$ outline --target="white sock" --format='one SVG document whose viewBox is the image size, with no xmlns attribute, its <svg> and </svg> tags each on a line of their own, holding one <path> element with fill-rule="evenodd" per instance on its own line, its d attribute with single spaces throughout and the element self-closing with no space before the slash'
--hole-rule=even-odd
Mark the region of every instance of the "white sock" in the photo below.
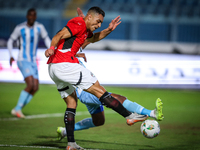
<svg viewBox="0 0 200 150">
<path fill-rule="evenodd" d="M 130 115 L 125 118 L 127 119 L 131 119 L 135 116 L 134 115 L 132 112 Z"/>
<path fill-rule="evenodd" d="M 63 134 L 65 136 L 67 136 L 66 129 L 64 127 Z"/>
<path fill-rule="evenodd" d="M 150 114 L 150 118 L 151 117 L 155 118 L 156 117 L 155 114 L 155 110 L 152 110 Z"/>
</svg>

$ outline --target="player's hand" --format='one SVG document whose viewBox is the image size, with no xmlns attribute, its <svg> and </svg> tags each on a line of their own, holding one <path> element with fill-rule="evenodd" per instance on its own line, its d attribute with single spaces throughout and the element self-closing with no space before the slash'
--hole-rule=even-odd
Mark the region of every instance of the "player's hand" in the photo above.
<svg viewBox="0 0 200 150">
<path fill-rule="evenodd" d="M 81 9 L 80 9 L 78 6 L 77 11 L 79 17 L 83 17 L 84 18 L 85 17 Z"/>
<path fill-rule="evenodd" d="M 45 51 L 45 55 L 47 58 L 54 54 L 54 50 L 50 49 L 48 49 Z"/>
<path fill-rule="evenodd" d="M 80 57 L 83 58 L 86 63 L 87 61 L 87 59 L 85 53 L 78 53 L 74 56 L 76 57 Z"/>
<path fill-rule="evenodd" d="M 111 31 L 115 30 L 115 28 L 121 23 L 120 19 L 121 21 L 121 17 L 119 16 L 117 17 L 111 21 L 111 22 L 108 27 L 109 30 Z"/>
<path fill-rule="evenodd" d="M 10 66 L 12 66 L 12 61 L 13 63 L 14 59 L 12 56 L 10 59 Z"/>
</svg>

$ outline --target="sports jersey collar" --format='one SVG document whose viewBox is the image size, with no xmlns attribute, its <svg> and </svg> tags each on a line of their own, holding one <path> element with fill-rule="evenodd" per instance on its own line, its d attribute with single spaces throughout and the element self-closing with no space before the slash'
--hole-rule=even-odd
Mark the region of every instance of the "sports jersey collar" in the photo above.
<svg viewBox="0 0 200 150">
<path fill-rule="evenodd" d="M 33 22 L 35 23 L 31 26 L 28 25 L 28 22 L 26 22 L 26 26 L 29 28 L 33 28 L 36 22 Z"/>
</svg>

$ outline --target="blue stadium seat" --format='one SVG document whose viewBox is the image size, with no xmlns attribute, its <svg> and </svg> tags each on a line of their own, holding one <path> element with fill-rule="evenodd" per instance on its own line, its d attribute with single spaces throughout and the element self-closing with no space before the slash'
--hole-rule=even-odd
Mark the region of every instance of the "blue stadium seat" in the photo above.
<svg viewBox="0 0 200 150">
<path fill-rule="evenodd" d="M 89 0 L 83 7 L 84 10 L 88 10 L 90 8 L 94 6 L 98 6 L 101 7 L 101 5 L 105 5 L 105 1 L 101 0 Z"/>
<path fill-rule="evenodd" d="M 162 5 L 168 6 L 172 6 L 173 5 L 175 1 L 173 0 L 162 0 Z"/>
<path fill-rule="evenodd" d="M 115 4 L 111 5 L 113 4 L 110 5 L 108 10 L 110 11 L 119 12 L 120 12 L 122 6 L 123 8 L 123 5 L 122 5 L 117 3 Z"/>
<path fill-rule="evenodd" d="M 198 5 L 199 1 L 200 0 L 180 0 L 179 2 L 180 6 L 194 6 Z"/>
<path fill-rule="evenodd" d="M 145 41 L 169 41 L 170 39 L 170 25 L 166 23 L 155 23 L 141 22 L 139 25 L 138 36 L 138 40 Z"/>
<path fill-rule="evenodd" d="M 130 30 L 129 32 L 130 23 L 126 22 L 121 21 L 123 22 L 116 28 L 114 32 L 111 33 L 113 34 L 109 34 L 105 39 L 115 39 L 115 40 L 119 39 L 128 40 L 129 38 Z M 107 21 L 105 20 L 102 25 L 101 28 L 100 28 L 94 31 L 97 32 L 98 32 L 102 30 L 103 29 L 107 28 L 110 22 L 111 21 Z"/>
<path fill-rule="evenodd" d="M 197 7 L 193 7 L 194 18 L 195 17 L 199 17 L 200 19 L 200 7 L 199 9 L 200 6 L 195 6 Z"/>
<path fill-rule="evenodd" d="M 153 5 L 159 5 L 160 4 L 160 0 L 150 0 L 150 3 Z"/>
<path fill-rule="evenodd" d="M 105 0 L 105 3 L 108 4 L 114 4 L 115 2 L 115 0 Z"/>
<path fill-rule="evenodd" d="M 15 1 L 11 0 L 0 0 L 0 8 L 7 9 L 26 9 L 33 8 L 40 9 L 44 9 L 44 10 L 49 8 L 53 9 L 57 9 L 58 8 L 54 6 L 58 6 L 58 4 L 61 4 L 63 7 L 65 2 L 70 1 L 68 0 L 58 0 L 54 1 L 50 0 L 42 0 L 38 1 L 34 0 L 19 0 Z"/>
<path fill-rule="evenodd" d="M 178 42 L 192 42 L 196 43 L 194 42 L 199 43 L 200 41 L 200 30 L 199 25 L 187 24 L 180 24 L 178 27 Z"/>
<path fill-rule="evenodd" d="M 150 0 L 141 0 L 137 2 L 139 3 L 137 4 L 142 5 L 149 5 L 150 4 Z"/>
<path fill-rule="evenodd" d="M 181 17 L 193 17 L 194 14 L 193 7 L 189 6 L 184 6 L 180 7 L 178 15 Z"/>
<path fill-rule="evenodd" d="M 114 2 L 119 4 L 122 5 L 128 2 L 128 0 L 115 0 Z"/>
<path fill-rule="evenodd" d="M 135 13 L 135 8 L 134 4 L 130 4 L 126 3 L 127 4 L 122 5 L 119 10 L 120 14 L 121 12 L 124 13 Z"/>
<path fill-rule="evenodd" d="M 128 0 L 127 3 L 135 5 L 136 4 L 138 4 L 139 0 Z"/>
<path fill-rule="evenodd" d="M 85 13 L 88 9 L 93 6 L 100 6 L 106 13 L 107 17 L 111 11 L 111 13 L 121 14 L 135 17 L 139 12 L 138 31 L 139 35 L 135 37 L 131 36 L 134 27 L 133 20 L 124 21 L 122 17 L 122 23 L 118 26 L 114 32 L 106 37 L 106 39 L 114 39 L 129 40 L 133 40 L 132 37 L 136 40 L 155 41 L 170 41 L 171 33 L 171 28 L 172 22 L 170 22 L 171 18 L 177 15 L 178 19 L 178 40 L 185 42 L 195 42 L 199 41 L 199 34 L 200 18 L 200 0 L 135 0 L 88 0 L 86 4 L 82 8 Z M 39 10 L 40 13 L 44 14 L 46 10 L 50 10 L 53 12 L 63 10 L 58 8 L 58 4 L 62 4 L 62 7 L 66 5 L 64 4 L 70 0 L 42 0 L 38 1 L 34 0 L 19 0 L 15 1 L 11 0 L 0 0 L 0 11 L 3 10 L 3 11 L 8 10 L 8 11 L 13 10 L 17 11 L 20 10 L 27 10 L 28 8 L 35 7 Z M 9 12 L 7 17 L 0 14 L 0 20 L 5 23 L 0 25 L 0 38 L 8 38 L 16 25 L 26 20 L 25 15 L 21 13 L 21 17 L 10 16 Z M 51 38 L 56 30 L 53 23 L 55 20 L 48 18 L 38 18 L 38 22 L 39 21 L 44 24 Z M 100 30 L 107 27 L 110 22 L 105 19 Z M 62 27 L 66 24 L 68 20 L 64 19 L 61 21 Z M 187 22 L 187 19 L 190 24 L 181 24 L 180 20 Z M 165 20 L 163 23 L 155 21 Z M 192 23 L 191 21 L 195 22 L 196 24 Z M 148 20 L 145 22 L 144 20 Z M 136 39 L 134 38 L 139 37 Z M 175 6 L 178 5 L 178 7 Z"/>
</svg>

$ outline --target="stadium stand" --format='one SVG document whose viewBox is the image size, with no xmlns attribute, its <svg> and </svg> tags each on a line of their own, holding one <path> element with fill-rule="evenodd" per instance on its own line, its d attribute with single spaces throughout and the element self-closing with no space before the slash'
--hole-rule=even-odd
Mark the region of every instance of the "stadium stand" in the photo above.
<svg viewBox="0 0 200 150">
<path fill-rule="evenodd" d="M 110 40 L 121 40 L 155 42 L 167 42 L 172 43 L 176 42 L 181 43 L 200 43 L 200 0 L 27 0 L 20 0 L 16 1 L 10 0 L 0 0 L 0 19 L 2 23 L 0 25 L 0 38 L 7 40 L 15 25 L 25 20 L 24 18 L 27 8 L 33 7 L 37 9 L 38 15 L 38 21 L 42 22 L 45 26 L 51 38 L 61 27 L 63 27 L 69 19 L 76 16 L 76 8 L 79 7 L 82 9 L 84 13 L 92 6 L 99 6 L 106 12 L 106 16 L 103 25 L 102 23 L 102 28 L 106 28 L 109 24 L 110 20 L 118 15 L 121 15 L 122 21 L 121 25 L 111 34 L 105 39 Z"/>
</svg>

